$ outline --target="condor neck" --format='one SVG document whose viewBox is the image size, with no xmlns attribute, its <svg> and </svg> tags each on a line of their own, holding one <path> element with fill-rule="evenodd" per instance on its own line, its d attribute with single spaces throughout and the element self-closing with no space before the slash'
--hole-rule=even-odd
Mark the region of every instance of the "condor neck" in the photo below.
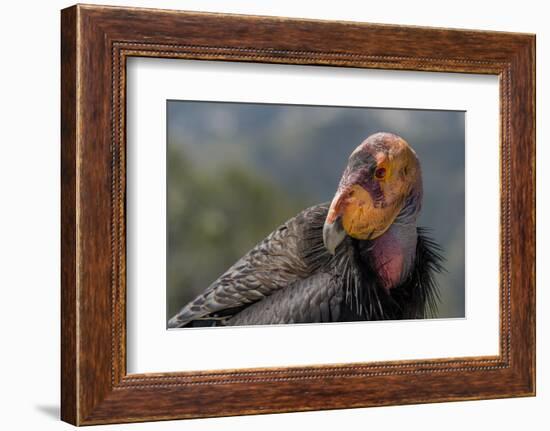
<svg viewBox="0 0 550 431">
<path fill-rule="evenodd" d="M 398 286 L 409 274 L 414 264 L 416 255 L 417 235 L 417 218 L 421 208 L 422 196 L 422 184 L 420 178 L 408 197 L 403 208 L 387 231 L 382 235 L 371 242 L 370 252 L 369 252 L 372 264 L 380 279 L 384 288 L 389 292 L 393 288 Z"/>
<path fill-rule="evenodd" d="M 404 223 L 394 224 L 381 236 L 371 241 L 371 247 L 369 247 L 369 256 L 374 269 L 378 275 L 383 287 L 388 291 L 397 286 L 408 276 L 413 266 L 416 254 L 417 235 L 416 222 L 411 223 Z"/>
</svg>

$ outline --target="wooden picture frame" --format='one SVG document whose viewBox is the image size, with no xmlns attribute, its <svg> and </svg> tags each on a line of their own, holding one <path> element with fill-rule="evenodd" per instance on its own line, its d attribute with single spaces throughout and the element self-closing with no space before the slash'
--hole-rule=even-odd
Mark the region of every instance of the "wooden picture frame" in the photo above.
<svg viewBox="0 0 550 431">
<path fill-rule="evenodd" d="M 386 25 L 110 7 L 77 5 L 62 11 L 61 40 L 62 236 L 61 419 L 79 425 L 328 409 L 525 396 L 535 395 L 535 35 Z M 500 222 L 500 355 L 336 365 L 146 374 L 126 374 L 125 154 L 125 64 L 130 56 L 312 65 L 401 70 L 453 72 L 498 75 L 500 84 L 501 215 Z"/>
</svg>

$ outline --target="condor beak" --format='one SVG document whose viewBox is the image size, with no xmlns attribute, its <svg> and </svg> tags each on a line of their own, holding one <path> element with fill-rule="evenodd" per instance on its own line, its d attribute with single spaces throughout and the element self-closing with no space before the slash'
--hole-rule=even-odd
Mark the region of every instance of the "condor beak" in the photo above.
<svg viewBox="0 0 550 431">
<path fill-rule="evenodd" d="M 334 256 L 337 246 L 345 239 L 346 233 L 343 226 L 341 214 L 345 204 L 345 193 L 337 193 L 332 202 L 329 209 L 326 220 L 323 227 L 323 240 L 325 248 Z"/>
<path fill-rule="evenodd" d="M 339 215 L 331 224 L 327 220 L 323 227 L 323 240 L 325 248 L 334 256 L 337 246 L 345 239 L 346 233 L 343 227 L 341 218 Z"/>
</svg>

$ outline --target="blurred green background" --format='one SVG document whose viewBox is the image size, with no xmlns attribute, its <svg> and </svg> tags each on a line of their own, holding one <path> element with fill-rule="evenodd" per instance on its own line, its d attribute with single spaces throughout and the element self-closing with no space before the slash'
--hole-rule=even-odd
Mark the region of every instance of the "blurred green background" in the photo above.
<svg viewBox="0 0 550 431">
<path fill-rule="evenodd" d="M 230 103 L 187 101 L 167 101 L 167 319 L 203 290 L 251 248 L 279 225 L 306 207 L 332 199 L 349 155 L 367 136 L 379 131 L 393 132 L 406 139 L 418 154 L 423 169 L 424 199 L 419 225 L 428 227 L 445 252 L 447 272 L 439 276 L 442 300 L 437 317 L 464 317 L 465 304 L 464 279 L 465 161 L 464 112 L 417 110 Z"/>
</svg>

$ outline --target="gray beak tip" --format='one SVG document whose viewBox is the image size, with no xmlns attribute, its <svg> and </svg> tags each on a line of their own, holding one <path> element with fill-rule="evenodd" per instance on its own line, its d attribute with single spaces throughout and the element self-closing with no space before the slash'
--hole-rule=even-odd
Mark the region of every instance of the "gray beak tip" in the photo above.
<svg viewBox="0 0 550 431">
<path fill-rule="evenodd" d="M 323 241 L 325 247 L 331 255 L 334 255 L 338 246 L 344 239 L 346 235 L 345 231 L 343 228 L 340 217 L 332 223 L 325 223 L 323 227 Z"/>
</svg>

